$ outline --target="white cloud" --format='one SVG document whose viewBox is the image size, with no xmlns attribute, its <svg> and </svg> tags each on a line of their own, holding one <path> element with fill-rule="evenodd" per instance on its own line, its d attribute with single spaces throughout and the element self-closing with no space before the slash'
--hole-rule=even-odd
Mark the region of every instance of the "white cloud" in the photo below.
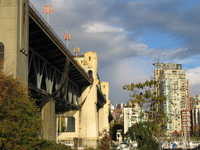
<svg viewBox="0 0 200 150">
<path fill-rule="evenodd" d="M 198 68 L 188 69 L 186 72 L 187 77 L 189 80 L 190 96 L 193 97 L 200 93 L 200 67 L 196 67 Z"/>
<path fill-rule="evenodd" d="M 186 72 L 188 80 L 189 78 L 189 83 L 191 87 L 195 85 L 196 85 L 200 84 L 200 67 L 196 67 L 198 68 L 188 69 Z"/>
<path fill-rule="evenodd" d="M 179 28 L 183 26 L 183 23 L 179 21 L 176 20 L 175 22 L 173 19 L 173 21 L 167 24 L 167 28 L 168 27 L 172 29 L 176 29 Z"/>
<path fill-rule="evenodd" d="M 194 69 L 185 70 L 190 81 L 191 88 L 195 86 L 196 91 L 200 84 L 200 68 L 198 68 L 199 62 L 199 29 L 200 25 L 198 19 L 200 10 L 198 5 L 190 5 L 186 6 L 184 2 L 191 3 L 189 0 L 163 0 L 164 1 L 151 0 L 150 4 L 149 1 L 131 1 L 101 0 L 86 0 L 82 1 L 72 0 L 48 0 L 53 6 L 53 13 L 50 17 L 50 23 L 52 27 L 66 27 L 72 35 L 72 41 L 77 43 L 80 48 L 81 46 L 81 54 L 87 51 L 92 51 L 97 52 L 99 59 L 99 66 L 100 79 L 104 81 L 110 82 L 111 100 L 113 104 L 125 99 L 127 100 L 121 92 L 122 85 L 132 82 L 139 82 L 147 79 L 154 72 L 148 68 L 153 68 L 152 63 L 146 63 L 156 56 L 162 61 L 167 62 L 179 63 L 188 68 L 197 67 Z M 30 0 L 46 20 L 46 17 L 43 12 L 43 6 L 46 5 L 46 0 Z M 160 36 L 155 36 L 155 34 L 149 36 L 146 31 L 159 32 L 159 34 L 170 35 L 170 37 L 160 38 Z M 69 47 L 72 49 L 74 45 L 69 42 Z M 143 41 L 153 41 L 148 43 Z M 160 45 L 164 45 L 161 50 Z M 58 33 L 59 29 L 54 31 Z M 174 39 L 169 41 L 168 38 Z"/>
<path fill-rule="evenodd" d="M 152 78 L 152 73 L 153 65 L 149 63 L 148 62 L 149 66 L 145 65 L 147 62 L 142 59 L 136 58 L 134 59 L 130 58 L 126 59 L 120 59 L 115 61 L 115 63 L 109 64 L 102 69 L 102 68 L 99 70 L 100 76 L 101 77 L 109 79 L 110 89 L 110 96 L 112 97 L 112 101 L 110 102 L 124 102 L 124 103 L 128 102 L 129 98 L 130 98 L 129 95 L 130 92 L 124 90 L 121 88 L 125 85 L 133 83 L 143 82 L 150 79 L 151 76 Z"/>
<path fill-rule="evenodd" d="M 99 33 L 114 32 L 122 32 L 125 30 L 122 28 L 115 27 L 108 25 L 105 24 L 100 22 L 95 22 L 93 23 L 89 23 L 82 26 L 82 28 L 84 28 L 86 32 L 95 33 Z"/>
</svg>

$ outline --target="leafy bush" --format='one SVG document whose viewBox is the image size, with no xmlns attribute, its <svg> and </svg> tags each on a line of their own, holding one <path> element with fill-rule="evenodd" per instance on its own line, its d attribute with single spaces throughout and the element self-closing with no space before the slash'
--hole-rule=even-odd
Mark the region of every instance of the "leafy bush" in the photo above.
<svg viewBox="0 0 200 150">
<path fill-rule="evenodd" d="M 57 143 L 53 141 L 49 141 L 41 139 L 40 139 L 35 143 L 37 144 L 33 147 L 36 148 L 33 150 L 72 150 L 71 147 L 61 144 Z"/>
<path fill-rule="evenodd" d="M 32 149 L 35 142 L 38 138 L 39 133 L 41 128 L 41 121 L 38 115 L 37 107 L 33 104 L 36 102 L 32 99 L 31 99 L 27 92 L 27 88 L 20 83 L 19 80 L 15 79 L 11 76 L 6 76 L 1 70 L 0 72 L 0 130 L 0 149 Z"/>
<path fill-rule="evenodd" d="M 36 105 L 34 100 L 30 97 L 28 93 L 28 89 L 17 79 L 15 79 L 11 76 L 6 76 L 0 69 L 0 149 L 3 150 L 68 150 L 72 149 L 65 145 L 57 144 L 56 142 L 44 140 L 39 138 L 40 133 L 41 129 L 41 120 L 38 114 L 38 109 Z"/>
<path fill-rule="evenodd" d="M 129 128 L 126 134 L 126 136 L 131 138 L 132 141 L 137 141 L 138 146 L 136 147 L 140 150 L 158 150 L 159 148 L 159 144 L 154 137 L 153 132 L 155 129 L 155 125 L 150 122 L 138 122 L 140 123 L 136 123 Z"/>
</svg>

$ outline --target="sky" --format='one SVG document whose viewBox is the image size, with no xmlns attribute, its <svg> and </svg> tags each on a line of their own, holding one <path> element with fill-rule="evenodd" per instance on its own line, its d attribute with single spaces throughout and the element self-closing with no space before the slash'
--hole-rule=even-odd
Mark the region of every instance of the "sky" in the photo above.
<svg viewBox="0 0 200 150">
<path fill-rule="evenodd" d="M 81 50 L 80 55 L 90 51 L 96 52 L 98 55 L 98 72 L 101 82 L 109 82 L 110 91 L 109 92 L 109 98 L 112 104 L 114 105 L 118 103 L 126 103 L 130 100 L 129 92 L 122 89 L 123 86 L 128 84 L 142 82 L 149 80 L 153 77 L 153 63 L 159 62 L 164 63 L 172 63 L 181 64 L 186 73 L 190 88 L 190 96 L 195 96 L 200 93 L 200 0 L 30 0 L 30 1 L 47 22 L 47 16 L 43 12 L 43 7 L 46 5 L 53 5 L 53 14 L 49 15 L 49 23 L 50 25 L 61 39 L 65 32 L 71 33 L 72 38 L 68 43 L 68 47 L 70 51 L 77 45 Z"/>
</svg>

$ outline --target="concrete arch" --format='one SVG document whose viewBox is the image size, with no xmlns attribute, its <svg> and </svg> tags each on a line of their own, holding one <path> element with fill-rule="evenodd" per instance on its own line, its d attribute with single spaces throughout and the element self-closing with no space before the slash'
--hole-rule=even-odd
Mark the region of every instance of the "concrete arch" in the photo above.
<svg viewBox="0 0 200 150">
<path fill-rule="evenodd" d="M 72 116 L 61 116 L 57 118 L 58 120 L 58 124 L 57 127 L 58 125 L 58 130 L 60 133 L 63 132 L 75 132 L 75 118 Z"/>
<path fill-rule="evenodd" d="M 122 130 L 122 133 L 124 133 L 123 129 L 124 131 L 124 127 L 120 124 L 116 124 L 111 128 L 112 136 L 112 140 L 116 141 L 117 139 L 116 134 L 117 136 L 117 130 Z"/>
</svg>

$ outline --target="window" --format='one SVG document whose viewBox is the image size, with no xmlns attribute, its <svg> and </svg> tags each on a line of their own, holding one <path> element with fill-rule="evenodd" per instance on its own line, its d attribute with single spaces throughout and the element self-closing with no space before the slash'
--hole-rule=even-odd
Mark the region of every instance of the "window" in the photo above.
<svg viewBox="0 0 200 150">
<path fill-rule="evenodd" d="M 23 22 L 25 25 L 26 17 L 26 4 L 24 2 L 23 9 Z"/>
<path fill-rule="evenodd" d="M 4 47 L 3 43 L 0 42 L 0 59 L 3 60 L 4 58 Z"/>
<path fill-rule="evenodd" d="M 1 62 L 3 62 L 4 58 L 4 44 L 0 42 L 0 62 Z M 0 65 L 0 69 L 3 69 L 3 64 L 1 63 Z"/>
<path fill-rule="evenodd" d="M 161 65 L 155 65 L 156 70 L 157 69 L 161 69 Z"/>
<path fill-rule="evenodd" d="M 89 77 L 93 78 L 91 77 L 93 77 L 93 73 L 92 70 L 90 70 L 88 71 Z"/>
<path fill-rule="evenodd" d="M 172 74 L 175 75 L 177 74 L 177 71 L 172 71 Z"/>
</svg>

